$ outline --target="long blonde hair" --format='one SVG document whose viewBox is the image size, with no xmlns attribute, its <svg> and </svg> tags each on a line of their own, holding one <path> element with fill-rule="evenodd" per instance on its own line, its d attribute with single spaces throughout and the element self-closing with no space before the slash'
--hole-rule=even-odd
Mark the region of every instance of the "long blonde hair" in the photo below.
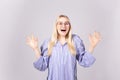
<svg viewBox="0 0 120 80">
<path fill-rule="evenodd" d="M 70 49 L 71 54 L 75 55 L 76 53 L 76 51 L 73 43 L 71 30 L 71 26 L 69 18 L 65 15 L 59 15 L 55 23 L 54 28 L 51 39 L 48 45 L 48 55 L 50 56 L 52 53 L 53 46 L 55 45 L 58 39 L 58 34 L 56 26 L 57 26 L 57 22 L 59 18 L 63 17 L 67 19 L 68 19 L 70 27 L 70 28 L 66 36 L 66 40 L 68 45 L 69 51 Z"/>
</svg>

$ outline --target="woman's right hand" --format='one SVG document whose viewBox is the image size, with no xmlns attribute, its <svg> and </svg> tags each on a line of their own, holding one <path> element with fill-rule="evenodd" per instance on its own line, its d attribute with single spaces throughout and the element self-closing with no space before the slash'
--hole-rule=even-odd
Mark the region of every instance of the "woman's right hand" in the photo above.
<svg viewBox="0 0 120 80">
<path fill-rule="evenodd" d="M 32 48 L 34 50 L 38 49 L 38 38 L 33 36 L 33 33 L 32 35 L 27 37 L 26 42 L 26 44 Z"/>
</svg>

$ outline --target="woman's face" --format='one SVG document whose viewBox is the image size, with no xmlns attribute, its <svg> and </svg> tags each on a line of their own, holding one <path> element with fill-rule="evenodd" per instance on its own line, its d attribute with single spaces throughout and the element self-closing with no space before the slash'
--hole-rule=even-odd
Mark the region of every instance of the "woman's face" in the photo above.
<svg viewBox="0 0 120 80">
<path fill-rule="evenodd" d="M 57 24 L 57 31 L 59 36 L 65 37 L 69 31 L 70 29 L 70 24 L 68 19 L 64 17 L 62 17 L 58 19 Z"/>
</svg>

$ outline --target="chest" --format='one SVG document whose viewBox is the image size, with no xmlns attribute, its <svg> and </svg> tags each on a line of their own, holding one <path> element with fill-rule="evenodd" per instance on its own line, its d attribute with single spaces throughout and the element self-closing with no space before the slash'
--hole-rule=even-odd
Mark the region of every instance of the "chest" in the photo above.
<svg viewBox="0 0 120 80">
<path fill-rule="evenodd" d="M 73 64 L 71 63 L 75 63 L 75 56 L 71 54 L 70 49 L 69 51 L 68 45 L 58 45 L 54 46 L 52 50 L 52 54 L 50 58 L 50 63 L 55 64 L 56 64 L 56 63 L 60 65 L 64 65 L 68 63 Z"/>
</svg>

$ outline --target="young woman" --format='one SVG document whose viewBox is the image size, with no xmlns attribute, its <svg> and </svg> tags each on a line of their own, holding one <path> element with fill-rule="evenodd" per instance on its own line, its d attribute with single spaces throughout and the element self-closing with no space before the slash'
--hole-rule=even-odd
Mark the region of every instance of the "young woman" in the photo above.
<svg viewBox="0 0 120 80">
<path fill-rule="evenodd" d="M 35 52 L 36 58 L 37 56 L 37 61 L 36 61 L 33 63 L 35 68 L 41 71 L 43 71 L 47 69 L 48 67 L 48 75 L 47 80 L 77 80 L 77 60 L 79 64 L 84 67 L 88 67 L 92 65 L 95 61 L 95 59 L 92 55 L 91 53 L 92 53 L 96 45 L 97 45 L 101 38 L 99 33 L 98 32 L 94 32 L 94 34 L 89 36 L 90 45 L 89 47 L 89 51 L 86 51 L 82 40 L 81 39 L 78 35 L 74 34 L 71 33 L 71 26 L 69 18 L 65 15 L 59 15 L 57 19 L 55 24 L 53 33 L 50 39 L 45 40 L 39 50 L 38 43 L 38 39 L 36 37 L 32 36 L 28 37 L 27 39 L 27 43 Z"/>
</svg>

